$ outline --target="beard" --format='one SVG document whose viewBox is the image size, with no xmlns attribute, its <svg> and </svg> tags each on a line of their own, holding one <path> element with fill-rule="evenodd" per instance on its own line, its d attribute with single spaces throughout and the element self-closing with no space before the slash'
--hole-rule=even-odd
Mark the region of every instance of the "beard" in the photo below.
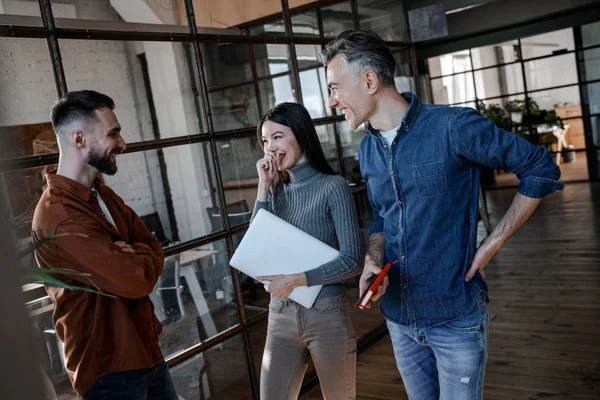
<svg viewBox="0 0 600 400">
<path fill-rule="evenodd" d="M 118 168 L 116 164 L 111 161 L 110 155 L 112 152 L 107 156 L 103 156 L 98 150 L 96 146 L 93 146 L 90 151 L 85 161 L 89 165 L 97 169 L 101 173 L 109 175 L 113 175 L 117 172 Z"/>
</svg>

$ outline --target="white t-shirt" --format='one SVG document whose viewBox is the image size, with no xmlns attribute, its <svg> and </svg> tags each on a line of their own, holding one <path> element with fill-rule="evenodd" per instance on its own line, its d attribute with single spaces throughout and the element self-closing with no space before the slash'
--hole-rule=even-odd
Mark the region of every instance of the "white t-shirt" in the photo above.
<svg viewBox="0 0 600 400">
<path fill-rule="evenodd" d="M 96 189 L 95 187 L 92 187 L 92 191 L 96 192 L 97 199 L 104 216 L 105 216 L 108 221 L 116 228 L 116 225 L 107 207 L 100 194 Z"/>
<path fill-rule="evenodd" d="M 383 137 L 387 144 L 390 148 L 393 141 L 397 134 L 398 128 L 399 130 L 400 125 L 393 129 L 385 132 L 380 132 L 381 136 Z"/>
</svg>

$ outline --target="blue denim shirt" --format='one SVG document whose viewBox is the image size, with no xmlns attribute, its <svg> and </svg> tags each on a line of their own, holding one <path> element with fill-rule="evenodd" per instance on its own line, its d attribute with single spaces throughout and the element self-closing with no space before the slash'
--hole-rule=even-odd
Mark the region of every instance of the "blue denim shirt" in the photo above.
<svg viewBox="0 0 600 400">
<path fill-rule="evenodd" d="M 559 181 L 560 171 L 548 151 L 500 128 L 471 108 L 422 104 L 413 93 L 401 93 L 410 105 L 390 149 L 377 130 L 367 125 L 367 133 L 359 147 L 360 170 L 367 183 L 368 197 L 373 210 L 372 234 L 383 233 L 386 239 L 385 262 L 399 260 L 389 272 L 390 284 L 382 300 L 381 309 L 386 318 L 401 324 L 424 328 L 435 326 L 461 317 L 469 311 L 481 293 L 487 294 L 487 285 L 478 272 L 468 283 L 463 280 L 471 264 L 476 248 L 479 190 L 479 166 L 487 166 L 510 173 L 515 173 L 520 181 L 518 191 L 527 197 L 540 198 L 565 186 Z"/>
</svg>

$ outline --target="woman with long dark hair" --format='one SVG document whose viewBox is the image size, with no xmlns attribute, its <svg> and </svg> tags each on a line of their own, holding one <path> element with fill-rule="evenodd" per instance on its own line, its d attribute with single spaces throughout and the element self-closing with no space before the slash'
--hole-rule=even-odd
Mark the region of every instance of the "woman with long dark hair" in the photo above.
<svg viewBox="0 0 600 400">
<path fill-rule="evenodd" d="M 257 162 L 259 181 L 254 215 L 261 209 L 265 209 L 329 245 L 339 249 L 339 255 L 332 261 L 304 273 L 256 277 L 261 281 L 268 281 L 267 290 L 271 295 L 267 337 L 262 363 L 260 388 L 261 400 L 297 399 L 308 362 L 312 358 L 318 375 L 324 399 L 355 399 L 356 338 L 349 316 L 345 290 L 341 282 L 360 273 L 363 259 L 356 211 L 351 192 L 346 181 L 334 172 L 325 157 L 309 114 L 301 104 L 283 102 L 267 112 L 258 125 L 257 135 L 266 155 Z M 296 286 L 324 285 L 312 308 L 308 309 L 287 298 Z M 277 237 L 267 238 L 277 247 Z"/>
</svg>

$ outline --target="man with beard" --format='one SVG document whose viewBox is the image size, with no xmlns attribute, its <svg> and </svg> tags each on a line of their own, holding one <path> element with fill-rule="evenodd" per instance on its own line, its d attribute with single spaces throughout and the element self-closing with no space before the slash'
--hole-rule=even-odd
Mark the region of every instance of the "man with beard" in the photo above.
<svg viewBox="0 0 600 400">
<path fill-rule="evenodd" d="M 79 286 L 84 290 L 72 290 L 46 286 L 47 291 L 55 306 L 53 317 L 56 333 L 64 345 L 66 370 L 76 393 L 86 399 L 174 399 L 178 398 L 158 343 L 161 326 L 154 314 L 149 296 L 163 270 L 162 244 L 152 235 L 135 212 L 118 196 L 98 179 L 99 173 L 114 175 L 117 171 L 116 157 L 126 149 L 119 122 L 113 112 L 114 103 L 111 98 L 98 92 L 85 90 L 69 93 L 52 107 L 51 118 L 59 146 L 60 156 L 58 169 L 47 174 L 47 186 L 35 210 L 32 231 L 34 241 L 56 235 L 61 236 L 45 243 L 36 250 L 36 260 L 41 268 L 73 269 L 86 275 L 64 275 L 59 279 L 67 285 Z"/>
</svg>

